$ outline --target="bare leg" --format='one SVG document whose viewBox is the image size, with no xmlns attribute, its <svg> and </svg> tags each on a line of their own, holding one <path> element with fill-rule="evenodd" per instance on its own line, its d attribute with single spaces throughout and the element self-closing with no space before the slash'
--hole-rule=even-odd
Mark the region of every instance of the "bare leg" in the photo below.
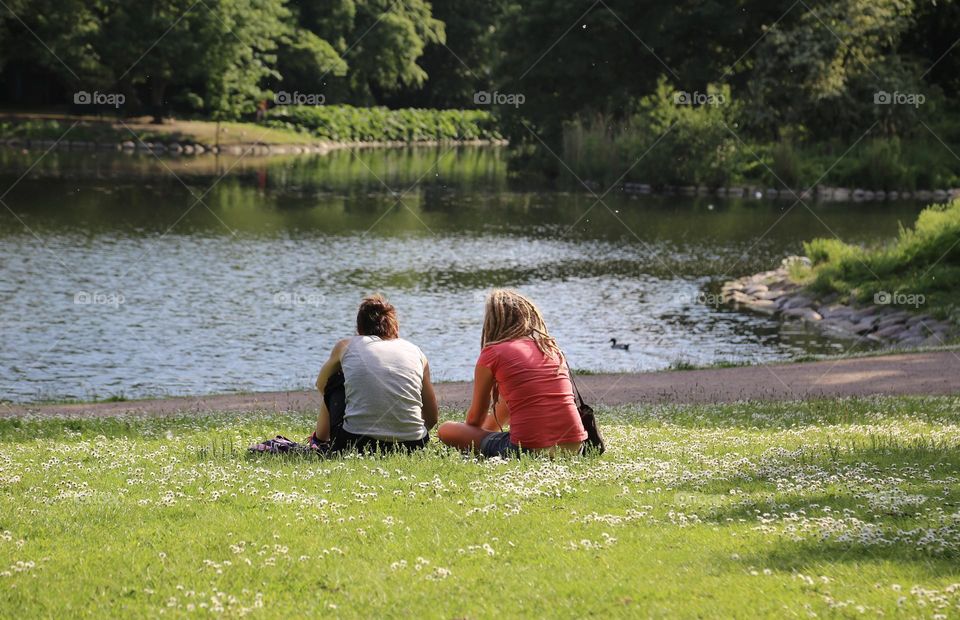
<svg viewBox="0 0 960 620">
<path fill-rule="evenodd" d="M 479 427 L 469 425 L 464 423 L 452 422 L 445 422 L 438 428 L 438 437 L 445 444 L 466 451 L 479 452 L 481 441 L 492 432 Z"/>
</svg>

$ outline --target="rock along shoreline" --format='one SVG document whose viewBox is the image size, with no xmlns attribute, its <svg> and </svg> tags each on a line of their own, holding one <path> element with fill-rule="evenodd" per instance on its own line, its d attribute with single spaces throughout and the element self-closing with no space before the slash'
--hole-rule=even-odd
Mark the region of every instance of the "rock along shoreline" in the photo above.
<svg viewBox="0 0 960 620">
<path fill-rule="evenodd" d="M 789 200 L 793 202 L 806 201 L 847 203 L 852 202 L 869 202 L 893 200 L 909 200 L 942 202 L 960 197 L 960 188 L 912 190 L 873 190 L 819 185 L 814 188 L 803 190 L 766 188 L 758 186 L 737 186 L 714 188 L 703 186 L 669 186 L 657 188 L 649 184 L 628 182 L 618 186 L 624 193 L 633 195 L 694 196 L 726 198 L 739 198 L 759 200 Z M 584 181 L 585 185 L 592 190 L 602 190 L 601 184 L 593 181 Z"/>
<path fill-rule="evenodd" d="M 913 312 L 888 305 L 877 304 L 860 306 L 842 303 L 838 294 L 832 294 L 821 299 L 814 297 L 804 288 L 789 279 L 789 268 L 795 262 L 810 265 L 808 257 L 792 256 L 783 259 L 779 268 L 726 282 L 721 289 L 724 302 L 737 308 L 805 322 L 816 326 L 831 335 L 854 338 L 862 338 L 899 348 L 945 345 L 960 335 L 952 324 L 922 313 Z"/>
<path fill-rule="evenodd" d="M 188 142 L 139 141 L 127 140 L 120 142 L 100 142 L 60 140 L 39 140 L 13 138 L 0 141 L 0 145 L 16 149 L 28 150 L 35 149 L 69 151 L 110 151 L 130 153 L 152 153 L 176 156 L 186 155 L 219 154 L 240 155 L 244 154 L 261 155 L 320 154 L 340 149 L 379 148 L 430 147 L 454 145 L 461 146 L 507 146 L 508 140 L 435 140 L 410 142 L 400 141 L 324 142 L 309 144 L 277 144 L 257 142 L 222 145 Z"/>
</svg>

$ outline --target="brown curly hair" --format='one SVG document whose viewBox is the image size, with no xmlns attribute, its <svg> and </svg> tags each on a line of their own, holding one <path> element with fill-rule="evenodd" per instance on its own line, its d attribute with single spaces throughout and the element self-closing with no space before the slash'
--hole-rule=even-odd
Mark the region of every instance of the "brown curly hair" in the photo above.
<svg viewBox="0 0 960 620">
<path fill-rule="evenodd" d="M 364 297 L 359 307 L 357 317 L 357 335 L 376 336 L 386 340 L 399 338 L 399 326 L 396 309 L 380 293 Z"/>
</svg>

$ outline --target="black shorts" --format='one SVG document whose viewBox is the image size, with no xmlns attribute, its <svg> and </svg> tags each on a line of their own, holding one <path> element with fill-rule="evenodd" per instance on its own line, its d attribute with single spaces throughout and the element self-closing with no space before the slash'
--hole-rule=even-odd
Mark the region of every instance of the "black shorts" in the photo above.
<svg viewBox="0 0 960 620">
<path fill-rule="evenodd" d="M 497 457 L 505 458 L 512 457 L 518 458 L 522 455 L 536 454 L 536 451 L 512 444 L 509 432 L 494 432 L 487 435 L 480 443 L 480 453 L 487 458 Z M 586 445 L 585 441 L 581 446 L 579 454 L 583 456 Z"/>
<path fill-rule="evenodd" d="M 422 439 L 410 441 L 395 441 L 382 440 L 367 436 L 354 434 L 341 429 L 332 442 L 330 452 L 335 454 L 355 451 L 361 454 L 393 453 L 398 452 L 408 453 L 425 448 L 429 442 L 429 435 L 425 435 Z"/>
</svg>

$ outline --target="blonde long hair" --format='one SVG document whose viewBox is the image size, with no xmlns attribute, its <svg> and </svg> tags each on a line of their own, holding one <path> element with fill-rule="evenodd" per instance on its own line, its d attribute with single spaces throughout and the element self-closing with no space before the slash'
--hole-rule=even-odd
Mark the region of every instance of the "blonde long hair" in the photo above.
<svg viewBox="0 0 960 620">
<path fill-rule="evenodd" d="M 485 313 L 481 341 L 481 349 L 489 345 L 525 337 L 533 338 L 542 353 L 562 364 L 562 353 L 557 342 L 549 333 L 541 313 L 535 304 L 529 299 L 516 291 L 505 289 L 493 289 L 486 298 Z"/>
</svg>

